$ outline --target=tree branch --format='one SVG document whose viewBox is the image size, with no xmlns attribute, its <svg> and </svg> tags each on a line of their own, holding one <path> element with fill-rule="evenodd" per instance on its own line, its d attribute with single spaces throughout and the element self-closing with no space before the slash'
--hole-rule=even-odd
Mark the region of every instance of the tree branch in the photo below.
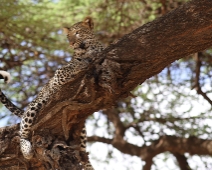
<svg viewBox="0 0 212 170">
<path fill-rule="evenodd" d="M 127 154 L 134 156 L 137 156 L 141 158 L 145 161 L 149 161 L 150 160 L 155 156 L 161 153 L 168 151 L 174 154 L 174 155 L 179 162 L 180 167 L 182 167 L 181 163 L 182 164 L 186 165 L 187 169 L 190 167 L 183 163 L 185 163 L 185 157 L 182 156 L 182 154 L 188 153 L 191 155 L 211 155 L 212 153 L 212 144 L 212 140 L 208 140 L 202 139 L 195 137 L 183 138 L 185 137 L 167 136 L 163 136 L 158 139 L 159 140 L 152 141 L 152 144 L 148 146 L 144 146 L 140 147 L 129 143 L 125 141 L 124 142 L 122 141 L 118 143 L 111 142 L 112 139 L 109 139 L 97 137 L 89 137 L 88 140 L 94 142 L 94 141 L 101 142 L 108 144 L 111 144 L 117 149 L 121 152 Z M 150 162 L 146 164 L 146 168 L 148 169 L 149 165 Z"/>
<path fill-rule="evenodd" d="M 118 111 L 115 109 L 105 109 L 107 110 L 103 110 L 103 115 L 104 113 L 113 124 L 114 124 L 115 128 L 115 138 L 117 138 L 117 141 L 120 136 L 122 139 L 126 130 L 126 128 L 121 121 L 119 115 Z"/>
<path fill-rule="evenodd" d="M 199 81 L 200 77 L 201 68 L 202 64 L 200 56 L 201 53 L 197 53 L 195 54 L 196 66 L 196 71 L 195 84 L 194 86 L 198 94 L 200 94 L 207 102 L 208 100 L 208 102 L 211 106 L 212 108 L 212 100 L 208 97 L 206 93 L 203 92 Z"/>
<path fill-rule="evenodd" d="M 151 170 L 151 167 L 153 163 L 153 157 L 149 157 L 148 159 L 144 160 L 145 161 L 145 165 L 143 166 L 143 170 Z"/>
<path fill-rule="evenodd" d="M 91 136 L 90 138 L 89 136 L 87 140 L 90 142 L 97 142 L 95 141 L 100 142 L 107 144 L 112 144 L 112 139 L 108 139 L 103 137 L 95 136 Z"/>
<path fill-rule="evenodd" d="M 184 154 L 177 153 L 173 153 L 173 154 L 176 158 L 178 162 L 179 166 L 181 170 L 191 170 L 191 169 L 187 161 L 187 159 Z"/>
<path fill-rule="evenodd" d="M 210 37 L 211 37 L 212 20 L 210 20 L 212 8 L 212 2 L 208 0 L 198 1 L 199 0 L 194 0 L 184 5 L 156 20 L 152 22 L 148 23 L 125 36 L 117 43 L 109 47 L 105 50 L 106 54 L 104 55 L 110 66 L 117 76 L 119 78 L 113 82 L 117 82 L 117 87 L 116 92 L 123 91 L 130 88 L 131 90 L 135 88 L 135 80 L 139 84 L 145 81 L 145 80 L 158 73 L 168 65 L 174 61 L 193 53 L 204 50 L 212 45 Z M 119 64 L 117 65 L 113 64 L 114 62 Z M 121 75 L 118 73 L 121 72 Z"/>
</svg>

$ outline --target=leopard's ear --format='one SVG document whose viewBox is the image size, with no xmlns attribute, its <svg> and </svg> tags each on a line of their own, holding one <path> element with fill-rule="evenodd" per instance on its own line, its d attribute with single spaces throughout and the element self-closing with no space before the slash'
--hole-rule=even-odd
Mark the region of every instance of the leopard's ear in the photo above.
<svg viewBox="0 0 212 170">
<path fill-rule="evenodd" d="M 67 35 L 69 31 L 69 28 L 68 27 L 64 27 L 63 29 L 63 33 Z"/>
<path fill-rule="evenodd" d="M 94 23 L 92 18 L 88 16 L 83 20 L 83 22 L 91 31 L 94 27 Z"/>
</svg>

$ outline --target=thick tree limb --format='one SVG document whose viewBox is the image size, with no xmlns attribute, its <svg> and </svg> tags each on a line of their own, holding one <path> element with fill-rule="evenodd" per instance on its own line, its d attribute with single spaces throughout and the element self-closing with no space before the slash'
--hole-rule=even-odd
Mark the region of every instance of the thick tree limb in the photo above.
<svg viewBox="0 0 212 170">
<path fill-rule="evenodd" d="M 146 24 L 125 36 L 121 40 L 105 49 L 101 54 L 91 54 L 94 62 L 88 63 L 87 67 L 82 67 L 80 63 L 74 65 L 79 71 L 77 75 L 60 88 L 60 90 L 52 97 L 47 105 L 41 110 L 33 127 L 33 135 L 31 140 L 35 150 L 35 158 L 29 161 L 22 159 L 17 165 L 17 159 L 15 162 L 12 156 L 10 158 L 13 162 L 10 166 L 35 168 L 40 169 L 60 168 L 67 167 L 77 169 L 78 162 L 82 157 L 76 147 L 79 142 L 79 136 L 83 123 L 87 116 L 100 109 L 111 107 L 117 100 L 128 96 L 131 90 L 152 76 L 158 73 L 168 65 L 176 60 L 196 52 L 204 50 L 212 45 L 212 0 L 194 0 L 150 23 Z M 113 145 L 126 154 L 128 151 L 122 147 L 125 145 L 132 147 L 130 154 L 136 154 L 145 160 L 147 150 L 144 148 L 142 153 L 137 151 L 138 148 L 122 140 L 122 144 L 114 143 Z M 193 147 L 197 143 L 190 143 L 189 149 L 176 147 L 177 145 L 189 139 L 179 140 L 175 140 L 171 141 L 175 144 L 175 148 L 185 150 L 190 153 L 197 152 L 201 155 L 211 153 L 210 148 L 195 151 Z M 13 155 L 17 153 L 18 144 L 5 141 L 9 144 L 0 155 L 0 159 L 6 158 L 6 153 Z M 157 144 L 147 148 L 155 154 L 165 151 L 165 147 L 166 137 L 160 139 Z M 7 134 L 2 132 L 0 140 L 4 142 L 0 147 L 5 146 L 4 141 Z M 18 131 L 9 131 L 10 128 L 6 128 L 10 133 L 10 141 Z M 6 161 L 0 161 L 0 168 L 6 165 Z M 72 158 L 67 156 L 72 154 Z M 157 150 L 158 147 L 162 149 Z M 5 129 L 0 130 L 5 131 Z"/>
</svg>

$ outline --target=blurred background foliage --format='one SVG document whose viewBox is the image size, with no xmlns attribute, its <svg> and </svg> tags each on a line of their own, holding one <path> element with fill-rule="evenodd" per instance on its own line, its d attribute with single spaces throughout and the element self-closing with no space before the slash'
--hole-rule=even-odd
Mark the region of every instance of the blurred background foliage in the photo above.
<svg viewBox="0 0 212 170">
<path fill-rule="evenodd" d="M 10 72 L 13 78 L 11 83 L 5 86 L 1 82 L 1 88 L 6 94 L 15 104 L 24 109 L 30 101 L 32 101 L 41 88 L 53 75 L 55 70 L 71 60 L 72 52 L 69 48 L 66 37 L 62 32 L 62 28 L 73 24 L 80 21 L 86 16 L 90 16 L 94 18 L 95 24 L 95 32 L 99 40 L 106 46 L 116 41 L 129 32 L 146 23 L 163 15 L 173 9 L 186 2 L 186 0 L 93 0 L 1 0 L 0 7 L 0 66 L 1 70 L 6 70 Z M 205 139 L 211 139 L 211 114 L 212 73 L 211 69 L 212 65 L 211 49 L 189 56 L 181 60 L 175 62 L 166 68 L 159 74 L 151 78 L 138 87 L 132 92 L 136 97 L 134 98 L 128 98 L 118 102 L 115 111 L 122 123 L 127 129 L 124 135 L 124 139 L 129 142 L 138 146 L 151 145 L 151 142 L 164 135 L 170 135 L 187 137 L 192 136 L 196 136 Z M 140 158 L 123 154 L 111 146 L 100 143 L 92 143 L 90 147 L 92 162 L 97 169 L 115 169 L 117 166 L 121 169 L 141 169 L 144 164 Z M 89 136 L 95 135 L 107 138 L 113 138 L 114 132 L 114 127 L 113 123 L 109 121 L 106 111 L 100 111 L 91 116 L 88 120 L 87 125 Z M 174 157 L 169 152 L 159 155 L 154 158 L 154 163 L 151 169 L 179 169 Z M 189 163 L 192 169 L 206 169 L 212 166 L 211 157 L 193 156 L 186 155 Z M 0 120 L 0 126 L 12 124 L 21 121 L 15 116 L 11 115 L 11 113 L 1 105 Z M 103 156 L 98 156 L 100 151 Z"/>
</svg>

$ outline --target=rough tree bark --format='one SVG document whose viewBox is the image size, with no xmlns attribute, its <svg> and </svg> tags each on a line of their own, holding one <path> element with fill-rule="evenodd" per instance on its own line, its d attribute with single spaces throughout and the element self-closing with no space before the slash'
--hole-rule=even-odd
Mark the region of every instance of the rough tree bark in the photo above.
<svg viewBox="0 0 212 170">
<path fill-rule="evenodd" d="M 79 135 L 85 119 L 94 112 L 104 108 L 109 108 L 114 105 L 117 100 L 126 97 L 130 95 L 130 91 L 150 77 L 158 73 L 174 61 L 190 54 L 198 52 L 206 49 L 212 45 L 212 0 L 194 0 L 190 2 L 154 21 L 146 24 L 135 30 L 107 48 L 101 54 L 92 54 L 93 60 L 86 68 L 81 68 L 81 65 L 76 65 L 81 69 L 75 78 L 62 86 L 60 91 L 53 95 L 49 102 L 40 112 L 33 127 L 31 141 L 35 151 L 35 157 L 29 161 L 24 159 L 19 150 L 19 142 L 18 133 L 19 125 L 1 128 L 0 131 L 0 169 L 13 169 L 17 168 L 22 169 L 73 169 L 81 169 L 78 163 L 81 159 L 86 161 L 87 155 L 78 151 Z M 211 154 L 210 149 L 206 149 L 203 154 Z M 164 137 L 157 142 L 164 141 L 169 137 Z M 152 152 L 158 152 L 149 146 Z M 164 149 L 163 146 L 160 151 Z M 145 161 L 145 154 L 143 158 Z"/>
</svg>

